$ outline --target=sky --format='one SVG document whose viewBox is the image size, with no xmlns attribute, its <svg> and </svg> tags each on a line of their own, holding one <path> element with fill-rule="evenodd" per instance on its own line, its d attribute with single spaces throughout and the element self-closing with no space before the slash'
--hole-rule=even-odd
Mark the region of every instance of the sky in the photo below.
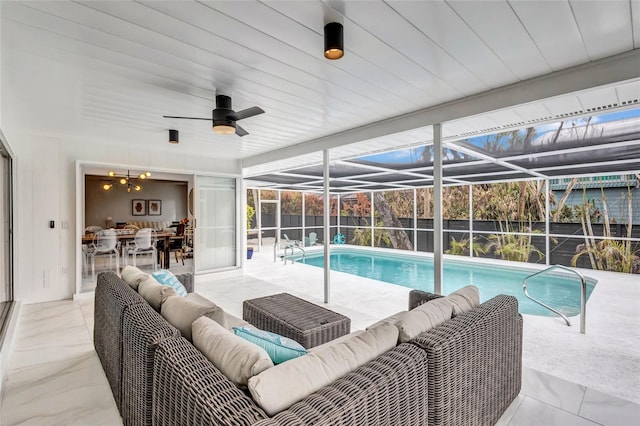
<svg viewBox="0 0 640 426">
<path fill-rule="evenodd" d="M 423 153 L 425 146 L 409 148 L 381 153 L 367 156 L 358 157 L 358 159 L 364 162 L 390 165 L 395 164 L 412 164 L 419 163 Z M 605 123 L 630 119 L 637 119 L 640 125 L 640 109 L 626 110 L 591 116 L 590 125 Z M 544 134 L 558 129 L 560 122 L 542 124 L 534 127 L 536 130 L 536 138 L 540 138 Z M 487 135 L 483 135 L 458 141 L 467 145 L 471 145 L 482 148 L 487 139 Z M 569 120 L 574 126 L 579 127 L 587 124 L 588 117 L 582 117 Z M 504 137 L 500 144 L 505 147 L 508 141 Z M 519 131 L 524 135 L 526 128 Z"/>
</svg>

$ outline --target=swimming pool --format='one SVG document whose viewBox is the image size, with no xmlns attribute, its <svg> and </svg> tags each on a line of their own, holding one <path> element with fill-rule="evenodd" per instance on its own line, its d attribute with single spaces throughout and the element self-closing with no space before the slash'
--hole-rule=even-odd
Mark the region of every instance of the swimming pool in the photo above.
<svg viewBox="0 0 640 426">
<path fill-rule="evenodd" d="M 343 272 L 424 291 L 433 292 L 433 258 L 427 257 L 354 248 L 332 248 L 330 260 L 331 270 Z M 448 294 L 471 283 L 479 288 L 481 301 L 485 301 L 499 294 L 514 295 L 519 301 L 519 309 L 521 313 L 543 316 L 556 316 L 553 313 L 533 302 L 524 296 L 522 288 L 522 280 L 538 270 L 524 267 L 511 267 L 483 264 L 469 261 L 445 259 L 443 267 L 443 294 Z M 568 316 L 578 315 L 580 311 L 580 282 L 578 278 L 567 274 L 553 273 L 537 277 L 527 282 L 530 295 L 553 307 Z M 324 266 L 324 252 L 313 253 L 309 252 L 304 259 L 297 259 L 298 262 L 320 267 Z M 596 280 L 587 277 L 587 300 L 595 286 Z"/>
</svg>

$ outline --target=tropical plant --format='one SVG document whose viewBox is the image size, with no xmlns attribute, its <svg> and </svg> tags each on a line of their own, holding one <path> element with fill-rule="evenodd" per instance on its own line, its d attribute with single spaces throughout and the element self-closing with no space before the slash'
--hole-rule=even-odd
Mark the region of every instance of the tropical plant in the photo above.
<svg viewBox="0 0 640 426">
<path fill-rule="evenodd" d="M 453 236 L 449 242 L 449 249 L 444 252 L 447 254 L 462 256 L 467 256 L 469 253 L 469 239 L 462 239 L 459 241 L 454 238 Z"/>
<path fill-rule="evenodd" d="M 473 194 L 474 220 L 523 221 L 529 220 L 536 221 L 542 221 L 545 217 L 545 193 L 542 181 L 520 181 L 504 183 L 474 185 Z"/>
<path fill-rule="evenodd" d="M 488 238 L 488 243 L 483 247 L 484 253 L 493 253 L 505 260 L 524 262 L 528 262 L 532 254 L 536 254 L 539 258 L 543 258 L 544 254 L 532 244 L 532 233 L 536 234 L 542 232 L 538 230 L 531 230 L 531 221 L 528 228 L 521 225 L 519 230 L 515 230 L 508 222 L 503 223 L 499 222 L 501 234 L 491 234 Z"/>
<path fill-rule="evenodd" d="M 302 211 L 302 193 L 298 192 L 288 191 L 283 191 L 280 195 L 280 209 L 282 215 L 301 215 Z"/>
<path fill-rule="evenodd" d="M 387 239 L 390 241 L 385 243 L 397 249 L 413 250 L 413 245 L 403 227 L 402 223 L 398 218 L 396 211 L 400 212 L 410 206 L 412 210 L 413 200 L 413 194 L 408 191 L 391 191 L 396 196 L 391 199 L 399 204 L 391 203 L 386 199 L 391 195 L 387 192 L 376 192 L 374 195 L 374 203 L 375 207 L 374 214 L 377 221 L 377 226 L 382 226 L 389 229 L 376 229 L 375 234 L 381 236 L 377 239 Z M 411 199 L 407 199 L 409 194 L 411 194 Z"/>
<path fill-rule="evenodd" d="M 574 187 L 578 181 L 578 178 L 572 178 L 569 182 L 566 187 L 563 195 L 559 201 L 557 201 L 555 211 L 551 211 L 551 220 L 554 222 L 562 222 L 560 221 L 568 222 L 572 220 L 573 216 L 573 212 L 571 208 L 565 204 L 567 200 L 572 193 Z"/>
<path fill-rule="evenodd" d="M 246 217 L 246 225 L 247 229 L 251 229 L 252 227 L 252 221 L 255 214 L 255 210 L 252 206 L 248 205 L 247 204 Z"/>
<path fill-rule="evenodd" d="M 459 241 L 452 237 L 449 242 L 449 249 L 444 252 L 448 254 L 464 256 L 468 256 L 470 252 L 470 240 L 466 238 L 461 239 Z M 473 250 L 475 255 L 478 256 L 486 253 L 485 247 L 481 244 L 478 243 L 476 239 L 474 239 Z"/>
<path fill-rule="evenodd" d="M 370 228 L 366 227 L 367 228 L 357 228 L 354 230 L 353 237 L 350 242 L 355 245 L 366 246 L 370 246 L 371 244 L 372 233 Z M 375 234 L 374 247 L 382 247 L 384 242 L 385 247 L 392 246 L 392 242 L 390 237 L 388 231 L 384 229 L 375 229 Z M 378 222 L 375 226 L 382 226 L 382 222 Z"/>
<path fill-rule="evenodd" d="M 632 235 L 632 229 L 633 207 L 631 186 L 627 186 L 627 210 L 628 216 L 626 230 L 626 240 L 615 240 L 611 230 L 611 221 L 606 197 L 601 186 L 603 229 L 603 239 L 596 242 L 592 225 L 593 211 L 595 207 L 595 201 L 586 201 L 586 190 L 583 191 L 583 203 L 580 210 L 580 218 L 585 239 L 585 243 L 580 245 L 576 248 L 577 253 L 571 258 L 571 265 L 575 267 L 579 258 L 586 255 L 589 259 L 592 269 L 640 274 L 640 249 L 634 249 L 634 243 L 630 239 Z"/>
</svg>

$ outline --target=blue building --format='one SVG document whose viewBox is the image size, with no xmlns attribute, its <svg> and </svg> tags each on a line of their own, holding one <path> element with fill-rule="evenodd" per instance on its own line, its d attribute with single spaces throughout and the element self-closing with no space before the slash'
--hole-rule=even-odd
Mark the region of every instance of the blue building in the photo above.
<svg viewBox="0 0 640 426">
<path fill-rule="evenodd" d="M 585 201 L 592 202 L 599 211 L 604 215 L 603 194 L 606 200 L 610 223 L 627 224 L 629 212 L 628 195 L 630 190 L 632 198 L 632 225 L 640 225 L 640 180 L 638 175 L 616 175 L 583 177 L 575 184 L 565 204 L 570 207 L 582 205 Z M 551 189 L 558 201 L 562 197 L 572 178 L 564 178 L 562 179 L 552 179 L 550 183 Z M 597 223 L 602 223 L 603 219 L 601 215 Z"/>
</svg>

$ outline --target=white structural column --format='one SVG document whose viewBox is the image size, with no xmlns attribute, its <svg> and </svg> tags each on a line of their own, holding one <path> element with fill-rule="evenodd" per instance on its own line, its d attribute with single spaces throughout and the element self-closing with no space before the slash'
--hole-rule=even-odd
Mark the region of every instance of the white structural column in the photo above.
<svg viewBox="0 0 640 426">
<path fill-rule="evenodd" d="M 337 233 L 340 233 L 341 231 L 340 224 L 341 226 L 341 219 L 340 221 L 341 215 L 341 198 L 339 194 L 337 196 L 337 218 L 336 222 L 337 226 Z"/>
<path fill-rule="evenodd" d="M 302 239 L 303 243 L 305 241 L 306 229 L 306 220 L 305 222 L 306 214 L 306 207 L 305 203 L 306 193 L 303 191 L 301 194 L 302 201 L 301 204 L 301 212 L 302 232 Z"/>
<path fill-rule="evenodd" d="M 417 249 L 418 244 L 417 227 L 418 214 L 417 213 L 417 190 L 415 187 L 413 190 L 413 242 L 414 240 L 413 248 L 414 252 L 416 252 L 418 248 Z"/>
<path fill-rule="evenodd" d="M 255 215 L 256 213 L 257 223 L 256 223 L 258 234 L 258 247 L 262 247 L 262 218 L 261 199 L 260 190 L 256 190 L 256 199 L 254 199 L 254 207 L 256 210 Z M 278 241 L 277 235 L 275 241 L 276 245 Z M 195 224 L 194 227 L 195 229 Z"/>
<path fill-rule="evenodd" d="M 324 196 L 323 232 L 324 250 L 324 303 L 329 303 L 330 297 L 330 215 L 330 195 L 329 172 L 330 174 L 329 163 L 330 159 L 329 150 L 325 149 L 323 152 L 323 182 L 324 186 L 323 190 Z"/>
<path fill-rule="evenodd" d="M 374 233 L 375 232 L 374 225 L 375 218 L 374 211 L 374 192 L 370 192 L 369 197 L 370 195 L 370 235 L 371 237 L 370 246 L 373 247 L 375 246 L 374 241 L 375 238 Z"/>
<path fill-rule="evenodd" d="M 473 222 L 473 185 L 469 184 L 468 187 L 468 205 L 469 209 L 468 213 L 469 217 L 469 252 L 470 250 L 469 256 L 472 257 L 474 256 L 474 245 Z"/>
<path fill-rule="evenodd" d="M 546 265 L 550 265 L 550 229 L 550 180 L 545 178 L 545 241 L 545 253 Z M 532 233 L 532 230 L 528 231 Z"/>
<path fill-rule="evenodd" d="M 441 124 L 433 124 L 434 143 L 433 147 L 434 157 L 433 162 L 434 194 L 433 203 L 434 201 L 434 293 L 438 294 L 442 294 L 443 260 L 443 226 L 442 195 L 443 191 L 442 166 L 442 139 Z"/>
</svg>

